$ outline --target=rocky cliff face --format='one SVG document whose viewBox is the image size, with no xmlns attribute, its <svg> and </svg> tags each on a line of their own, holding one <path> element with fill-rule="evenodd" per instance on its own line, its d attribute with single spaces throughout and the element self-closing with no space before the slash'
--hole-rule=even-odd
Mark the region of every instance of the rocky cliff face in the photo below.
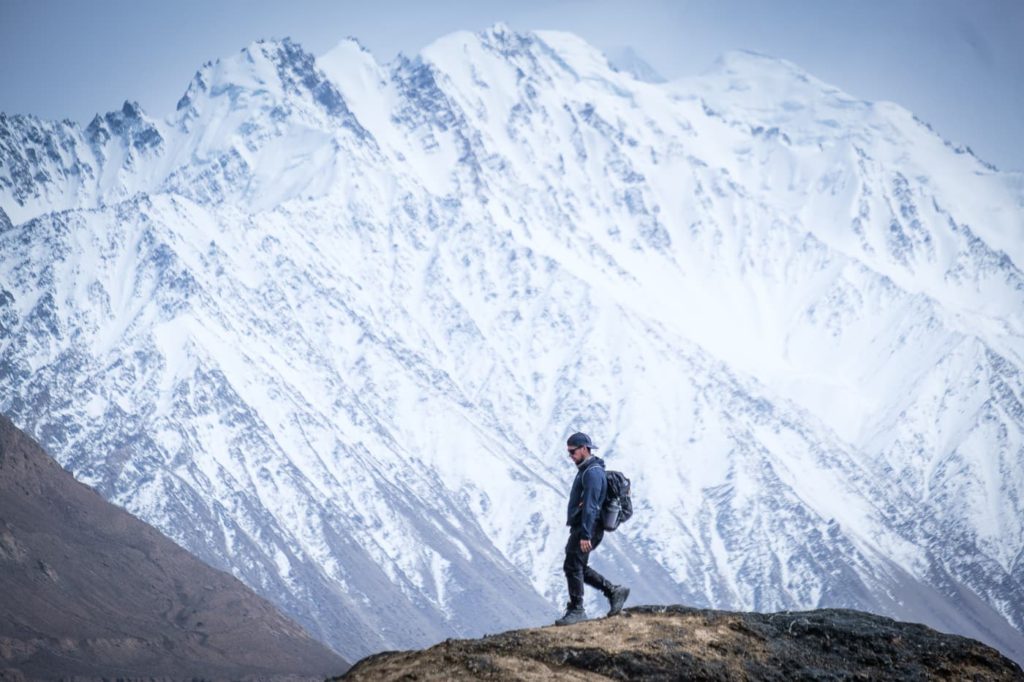
<svg viewBox="0 0 1024 682">
<path fill-rule="evenodd" d="M 207 566 L 149 526 L 107 502 L 94 491 L 76 481 L 6 418 L 0 416 L 0 677 L 4 679 L 316 679 L 345 670 L 347 664 L 231 576 Z"/>
<path fill-rule="evenodd" d="M 1024 661 L 1024 180 L 995 171 L 894 104 L 859 101 L 784 61 L 746 53 L 729 54 L 706 76 L 667 84 L 638 80 L 573 35 L 496 28 L 444 37 L 415 57 L 381 64 L 352 40 L 317 58 L 290 41 L 263 41 L 199 69 L 174 113 L 156 121 L 129 104 L 85 129 L 15 117 L 0 119 L 0 275 L 0 407 L 79 477 L 215 566 L 230 571 L 348 657 L 546 622 L 566 599 L 560 569 L 565 495 L 573 473 L 562 444 L 572 430 L 592 433 L 611 467 L 631 475 L 637 513 L 598 555 L 608 575 L 632 585 L 639 601 L 762 611 L 840 606 L 882 613 L 983 639 Z"/>
<path fill-rule="evenodd" d="M 757 614 L 701 610 L 677 606 L 657 607 L 643 606 L 626 609 L 621 617 L 597 619 L 565 628 L 551 627 L 509 632 L 474 640 L 451 640 L 422 651 L 382 653 L 359 661 L 341 680 L 605 680 L 720 680 L 741 679 L 770 680 L 901 679 L 1023 680 L 1024 672 L 1019 665 L 977 641 L 938 632 L 922 625 L 905 623 L 860 612 L 830 609 L 816 611 Z"/>
</svg>

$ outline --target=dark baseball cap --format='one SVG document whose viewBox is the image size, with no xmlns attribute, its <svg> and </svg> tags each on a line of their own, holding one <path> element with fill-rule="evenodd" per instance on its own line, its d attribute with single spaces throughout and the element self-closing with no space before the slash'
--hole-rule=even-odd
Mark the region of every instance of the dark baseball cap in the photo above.
<svg viewBox="0 0 1024 682">
<path fill-rule="evenodd" d="M 590 437 L 586 434 L 581 432 L 573 433 L 568 439 L 567 442 L 568 447 L 577 448 L 583 446 L 587 447 L 591 450 L 599 449 L 592 442 Z"/>
</svg>

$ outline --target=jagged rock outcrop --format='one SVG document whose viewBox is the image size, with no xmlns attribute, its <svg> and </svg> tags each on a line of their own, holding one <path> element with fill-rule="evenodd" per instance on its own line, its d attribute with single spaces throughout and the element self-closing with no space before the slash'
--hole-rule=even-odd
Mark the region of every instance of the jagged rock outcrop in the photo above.
<svg viewBox="0 0 1024 682">
<path fill-rule="evenodd" d="M 773 680 L 890 679 L 1023 680 L 1022 668 L 994 649 L 972 639 L 940 633 L 928 627 L 856 611 L 836 609 L 765 614 L 717 611 L 675 606 L 642 606 L 626 609 L 622 617 L 596 619 L 565 628 L 550 627 L 513 631 L 474 640 L 449 640 L 423 651 L 381 653 L 359 661 L 341 680 L 453 680 L 457 679 L 576 680 L 715 680 L 738 679 Z"/>
<path fill-rule="evenodd" d="M 322 679 L 325 674 L 343 672 L 348 664 L 231 576 L 207 566 L 144 523 L 101 498 L 95 491 L 76 481 L 11 422 L 0 415 L 0 680 L 35 679 Z"/>
</svg>

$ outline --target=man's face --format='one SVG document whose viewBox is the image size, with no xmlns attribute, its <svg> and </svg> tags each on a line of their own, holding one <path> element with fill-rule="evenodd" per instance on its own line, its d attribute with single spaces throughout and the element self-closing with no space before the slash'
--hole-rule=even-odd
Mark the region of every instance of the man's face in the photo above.
<svg viewBox="0 0 1024 682">
<path fill-rule="evenodd" d="M 578 446 L 574 448 L 573 446 L 567 446 L 568 455 L 573 459 L 574 464 L 578 465 L 584 461 L 590 453 L 586 446 Z"/>
</svg>

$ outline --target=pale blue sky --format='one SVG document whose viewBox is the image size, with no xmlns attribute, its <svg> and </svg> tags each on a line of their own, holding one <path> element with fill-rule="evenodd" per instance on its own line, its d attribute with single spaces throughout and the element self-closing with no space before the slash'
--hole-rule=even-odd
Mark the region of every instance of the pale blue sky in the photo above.
<svg viewBox="0 0 1024 682">
<path fill-rule="evenodd" d="M 703 72 L 724 50 L 743 48 L 789 59 L 818 77 L 866 100 L 890 99 L 912 110 L 950 141 L 970 145 L 979 156 L 1005 170 L 1024 170 L 1024 0 L 561 0 L 400 2 L 393 0 L 292 0 L 288 2 L 251 0 L 0 0 L 0 111 L 87 122 L 96 113 L 118 108 L 125 99 L 138 100 L 153 117 L 169 114 L 195 71 L 203 62 L 233 53 L 257 38 L 292 38 L 319 55 L 347 36 L 355 36 L 384 64 L 401 52 L 411 55 L 440 36 L 458 29 L 479 30 L 501 20 L 515 29 L 557 29 L 573 31 L 601 49 L 630 45 L 667 79 Z"/>
</svg>

